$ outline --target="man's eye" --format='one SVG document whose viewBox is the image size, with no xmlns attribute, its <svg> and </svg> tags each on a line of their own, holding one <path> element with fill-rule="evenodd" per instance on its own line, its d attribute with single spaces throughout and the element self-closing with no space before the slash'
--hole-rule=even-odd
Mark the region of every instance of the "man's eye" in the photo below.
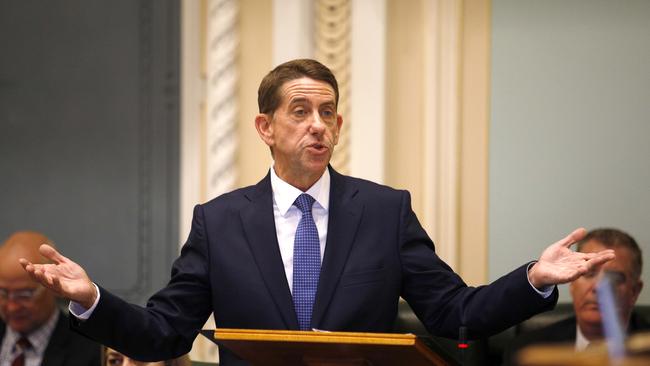
<svg viewBox="0 0 650 366">
<path fill-rule="evenodd" d="M 625 283 L 626 279 L 625 275 L 623 273 L 617 272 L 606 272 L 606 273 L 612 284 L 617 285 Z"/>
<path fill-rule="evenodd" d="M 107 365 L 112 366 L 119 366 L 123 364 L 123 357 L 116 355 L 112 355 L 107 357 Z"/>
<path fill-rule="evenodd" d="M 321 113 L 322 117 L 327 119 L 332 120 L 336 118 L 336 110 L 332 108 L 326 108 L 328 109 L 324 109 Z"/>
<path fill-rule="evenodd" d="M 297 116 L 304 116 L 306 113 L 307 112 L 303 109 L 296 109 L 298 110 L 294 110 L 294 114 Z"/>
</svg>

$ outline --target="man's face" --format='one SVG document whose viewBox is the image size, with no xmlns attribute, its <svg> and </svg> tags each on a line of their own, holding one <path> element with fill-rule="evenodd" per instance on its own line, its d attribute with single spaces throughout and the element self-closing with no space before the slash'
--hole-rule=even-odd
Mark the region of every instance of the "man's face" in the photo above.
<svg viewBox="0 0 650 366">
<path fill-rule="evenodd" d="M 578 323 L 582 329 L 601 327 L 601 316 L 598 306 L 596 290 L 597 282 L 604 273 L 608 274 L 613 287 L 614 293 L 618 301 L 619 313 L 623 324 L 627 324 L 633 308 L 643 285 L 641 280 L 635 276 L 632 270 L 633 266 L 632 254 L 630 250 L 624 247 L 614 247 L 616 258 L 606 263 L 600 267 L 570 283 L 570 290 Z M 582 245 L 581 252 L 597 252 L 607 248 L 597 241 L 590 241 Z"/>
<path fill-rule="evenodd" d="M 17 332 L 23 334 L 28 334 L 36 329 L 46 322 L 52 314 L 56 306 L 54 296 L 48 291 L 30 279 L 25 271 L 19 268 L 23 273 L 9 273 L 16 271 L 11 271 L 0 270 L 0 308 L 0 316 L 5 323 L 12 329 Z"/>
<path fill-rule="evenodd" d="M 164 361 L 156 362 L 146 362 L 136 361 L 127 357 L 120 353 L 112 349 L 108 348 L 106 350 L 106 360 L 105 364 L 108 366 L 164 366 Z"/>
<path fill-rule="evenodd" d="M 267 123 L 261 128 L 257 119 L 258 130 L 263 139 L 273 150 L 276 174 L 289 183 L 297 179 L 308 177 L 320 177 L 326 168 L 332 155 L 334 148 L 338 141 L 338 136 L 342 122 L 341 116 L 337 114 L 334 90 L 328 83 L 311 79 L 306 77 L 285 82 L 280 91 L 282 100 L 280 105 L 272 116 L 260 115 Z"/>
</svg>

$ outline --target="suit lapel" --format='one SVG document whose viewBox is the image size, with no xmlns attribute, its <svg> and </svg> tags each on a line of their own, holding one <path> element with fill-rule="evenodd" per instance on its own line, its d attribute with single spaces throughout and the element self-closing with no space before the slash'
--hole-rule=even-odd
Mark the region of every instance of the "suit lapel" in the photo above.
<svg viewBox="0 0 650 366">
<path fill-rule="evenodd" d="M 330 207 L 326 245 L 312 317 L 312 326 L 318 328 L 330 302 L 340 278 L 356 235 L 357 230 L 363 210 L 363 204 L 356 198 L 357 188 L 351 184 L 341 175 L 330 168 L 331 177 L 330 198 Z"/>
<path fill-rule="evenodd" d="M 273 211 L 273 200 L 269 174 L 255 187 L 252 193 L 245 196 L 251 201 L 249 206 L 242 210 L 241 214 L 242 224 L 250 248 L 267 287 L 288 329 L 298 329 L 299 327 L 286 277 L 277 239 Z"/>
</svg>

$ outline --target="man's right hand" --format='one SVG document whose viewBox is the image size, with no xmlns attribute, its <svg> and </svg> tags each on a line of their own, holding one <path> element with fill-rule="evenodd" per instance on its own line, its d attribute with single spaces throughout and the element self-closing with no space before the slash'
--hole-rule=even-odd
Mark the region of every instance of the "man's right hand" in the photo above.
<svg viewBox="0 0 650 366">
<path fill-rule="evenodd" d="M 39 249 L 40 253 L 53 262 L 48 264 L 34 264 L 23 258 L 19 259 L 19 262 L 32 278 L 58 295 L 78 303 L 88 310 L 93 305 L 97 297 L 97 293 L 96 288 L 83 268 L 76 263 L 65 257 L 48 244 L 42 244 Z"/>
</svg>

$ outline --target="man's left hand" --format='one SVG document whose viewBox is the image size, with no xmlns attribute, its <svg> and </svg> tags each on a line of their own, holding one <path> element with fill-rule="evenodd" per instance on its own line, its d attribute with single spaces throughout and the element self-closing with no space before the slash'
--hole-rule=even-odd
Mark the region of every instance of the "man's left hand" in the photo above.
<svg viewBox="0 0 650 366">
<path fill-rule="evenodd" d="M 529 270 L 528 274 L 530 282 L 535 288 L 540 289 L 552 285 L 567 283 L 572 281 L 584 274 L 610 260 L 614 259 L 615 255 L 613 249 L 608 249 L 594 253 L 587 253 L 575 252 L 570 249 L 570 246 L 579 241 L 586 235 L 586 231 L 583 227 L 575 230 L 566 237 L 546 248 L 541 255 L 538 261 Z"/>
</svg>

